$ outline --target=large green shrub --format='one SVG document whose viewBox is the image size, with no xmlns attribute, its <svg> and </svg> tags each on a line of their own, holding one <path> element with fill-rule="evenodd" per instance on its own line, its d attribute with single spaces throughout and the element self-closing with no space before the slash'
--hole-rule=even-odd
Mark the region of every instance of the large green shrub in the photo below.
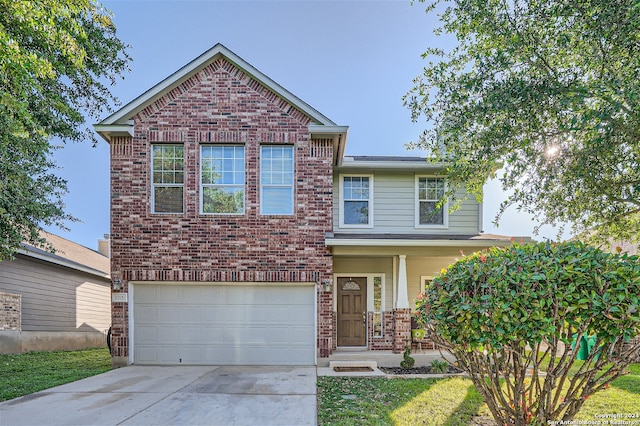
<svg viewBox="0 0 640 426">
<path fill-rule="evenodd" d="M 418 302 L 418 315 L 429 336 L 456 357 L 459 367 L 467 372 L 484 398 L 496 421 L 502 425 L 546 424 L 551 420 L 571 420 L 589 395 L 608 386 L 611 381 L 621 375 L 640 349 L 640 345 L 628 345 L 629 341 L 640 332 L 640 263 L 637 256 L 611 254 L 577 242 L 559 243 L 544 243 L 495 248 L 464 257 L 437 276 Z M 581 365 L 576 359 L 582 338 L 595 336 L 595 346 Z"/>
</svg>

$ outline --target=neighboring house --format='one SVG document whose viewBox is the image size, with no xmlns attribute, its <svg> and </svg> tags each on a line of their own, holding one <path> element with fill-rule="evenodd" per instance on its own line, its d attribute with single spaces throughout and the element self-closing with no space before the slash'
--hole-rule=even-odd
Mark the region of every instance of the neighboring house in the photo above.
<svg viewBox="0 0 640 426">
<path fill-rule="evenodd" d="M 53 246 L 55 253 L 26 245 L 15 254 L 15 259 L 0 261 L 0 353 L 19 353 L 31 351 L 68 350 L 106 346 L 106 335 L 111 322 L 110 307 L 110 288 L 109 259 L 104 255 L 55 235 L 44 233 L 46 240 Z"/>
<path fill-rule="evenodd" d="M 415 297 L 434 274 L 465 252 L 511 243 L 509 238 L 481 234 L 481 205 L 468 200 L 456 214 L 435 209 L 436 200 L 447 185 L 439 167 L 417 158 L 344 157 L 348 127 L 339 126 L 223 46 L 218 44 L 95 126 L 96 131 L 111 144 L 111 243 L 113 364 L 272 364 L 313 365 L 339 347 L 401 351 L 410 335 L 410 317 Z"/>
</svg>

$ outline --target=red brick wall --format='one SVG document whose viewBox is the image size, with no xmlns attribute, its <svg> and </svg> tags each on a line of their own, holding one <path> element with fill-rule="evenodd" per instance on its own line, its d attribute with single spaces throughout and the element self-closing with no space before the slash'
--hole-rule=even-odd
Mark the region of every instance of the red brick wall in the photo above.
<svg viewBox="0 0 640 426">
<path fill-rule="evenodd" d="M 332 149 L 317 149 L 308 132 L 309 118 L 224 59 L 219 59 L 134 116 L 135 137 L 114 138 L 111 143 L 111 229 L 112 279 L 122 278 L 124 293 L 129 281 L 145 280 L 254 282 L 316 282 L 320 290 L 321 283 L 332 280 L 332 258 L 324 243 L 325 232 L 332 231 Z M 199 146 L 210 143 L 242 143 L 245 147 L 246 186 L 245 214 L 237 216 L 199 215 Z M 261 216 L 259 201 L 259 151 L 262 144 L 282 144 L 295 146 L 295 214 L 291 216 Z M 184 143 L 185 153 L 185 208 L 183 214 L 150 214 L 150 151 L 151 143 Z M 128 356 L 127 304 L 113 303 L 114 356 Z M 326 353 L 332 345 L 331 301 L 319 292 L 318 329 L 319 353 Z"/>
<path fill-rule="evenodd" d="M 406 346 L 411 344 L 411 309 L 404 308 L 402 309 L 396 309 L 393 311 L 395 324 L 394 327 L 394 352 L 399 353 L 403 352 Z"/>
<path fill-rule="evenodd" d="M 21 307 L 21 295 L 19 294 L 4 292 L 0 292 L 0 331 L 8 330 L 15 331 L 21 331 L 21 318 L 22 314 Z"/>
<path fill-rule="evenodd" d="M 369 350 L 394 350 L 395 324 L 393 312 L 382 312 L 382 336 L 373 336 L 374 331 L 373 322 L 373 312 L 368 312 L 368 334 Z"/>
</svg>

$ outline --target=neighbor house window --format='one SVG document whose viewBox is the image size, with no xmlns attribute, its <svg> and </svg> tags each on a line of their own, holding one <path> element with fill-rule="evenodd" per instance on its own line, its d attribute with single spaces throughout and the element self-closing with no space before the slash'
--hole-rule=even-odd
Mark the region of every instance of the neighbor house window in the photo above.
<svg viewBox="0 0 640 426">
<path fill-rule="evenodd" d="M 445 195 L 446 189 L 446 183 L 443 178 L 433 177 L 416 177 L 416 226 L 447 226 L 447 208 L 446 203 L 440 207 L 438 205 Z"/>
<path fill-rule="evenodd" d="M 261 146 L 260 169 L 260 196 L 261 214 L 266 215 L 292 215 L 294 212 L 294 151 L 292 146 Z"/>
<path fill-rule="evenodd" d="M 245 201 L 245 151 L 244 146 L 224 145 L 216 145 L 214 146 L 201 146 L 201 180 L 200 203 L 202 213 L 229 214 L 243 214 Z"/>
<path fill-rule="evenodd" d="M 151 157 L 152 163 L 152 191 L 151 196 L 152 200 L 151 204 L 153 213 L 182 213 L 184 208 L 184 149 L 183 145 L 165 144 L 154 144 L 152 147 Z"/>
<path fill-rule="evenodd" d="M 367 175 L 365 176 L 342 176 L 340 182 L 340 191 L 342 202 L 342 208 L 340 212 L 340 218 L 341 226 L 352 227 L 371 227 L 373 224 L 372 216 L 373 198 L 373 176 Z"/>
</svg>

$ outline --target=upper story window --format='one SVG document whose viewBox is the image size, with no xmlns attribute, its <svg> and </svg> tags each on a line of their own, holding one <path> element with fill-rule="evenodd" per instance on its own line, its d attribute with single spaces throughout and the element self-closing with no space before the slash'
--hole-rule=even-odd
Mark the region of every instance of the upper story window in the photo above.
<svg viewBox="0 0 640 426">
<path fill-rule="evenodd" d="M 436 177 L 416 176 L 416 226 L 425 226 L 444 227 L 448 226 L 448 222 L 447 207 L 446 202 L 443 207 L 438 207 L 438 203 L 442 200 L 445 195 L 446 189 L 446 184 L 445 179 Z"/>
<path fill-rule="evenodd" d="M 183 145 L 171 144 L 153 144 L 151 155 L 152 165 L 151 204 L 153 213 L 182 213 L 184 209 L 184 149 Z"/>
<path fill-rule="evenodd" d="M 206 214 L 210 213 L 219 214 L 243 214 L 245 206 L 245 146 L 233 145 L 216 145 L 214 146 L 201 146 L 201 181 L 200 200 L 201 212 Z"/>
<path fill-rule="evenodd" d="M 293 215 L 294 211 L 294 153 L 293 146 L 261 146 L 260 167 L 260 198 L 261 214 L 266 215 Z"/>
<path fill-rule="evenodd" d="M 359 175 L 357 176 L 340 176 L 340 196 L 341 200 L 340 219 L 340 226 L 347 227 L 373 227 L 373 175 Z"/>
</svg>

